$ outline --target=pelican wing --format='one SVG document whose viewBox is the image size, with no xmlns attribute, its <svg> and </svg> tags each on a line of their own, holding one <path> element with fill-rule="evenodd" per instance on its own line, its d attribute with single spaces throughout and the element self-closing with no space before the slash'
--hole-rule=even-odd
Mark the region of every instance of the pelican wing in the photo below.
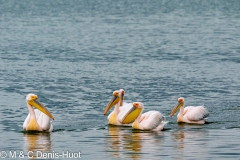
<svg viewBox="0 0 240 160">
<path fill-rule="evenodd" d="M 51 120 L 48 116 L 37 109 L 33 110 L 35 111 L 36 118 L 39 125 L 42 129 L 43 131 L 47 131 L 51 132 L 53 129 L 53 127 L 51 123 Z"/>
<path fill-rule="evenodd" d="M 123 112 L 122 111 L 127 109 L 128 107 L 128 109 L 132 107 L 132 103 L 126 103 L 124 102 L 122 106 L 119 107 L 119 112 Z"/>
<path fill-rule="evenodd" d="M 188 107 L 184 108 L 184 114 L 188 119 L 192 121 L 196 121 L 203 120 L 205 118 L 209 115 L 209 113 L 206 108 L 203 107 L 205 106 L 198 106 L 194 107 Z"/>
<path fill-rule="evenodd" d="M 53 127 L 50 121 L 52 120 L 46 115 L 37 109 L 34 110 L 37 122 L 39 126 L 39 128 L 40 126 L 42 130 L 45 131 L 51 132 L 53 129 Z M 28 125 L 30 121 L 30 115 L 29 113 L 23 124 L 23 129 L 26 130 Z"/>
<path fill-rule="evenodd" d="M 146 130 L 150 130 L 155 129 L 159 126 L 164 119 L 163 115 L 160 112 L 156 111 L 151 111 L 147 112 L 143 114 L 142 115 L 140 119 L 140 124 L 142 127 L 142 129 Z"/>
</svg>

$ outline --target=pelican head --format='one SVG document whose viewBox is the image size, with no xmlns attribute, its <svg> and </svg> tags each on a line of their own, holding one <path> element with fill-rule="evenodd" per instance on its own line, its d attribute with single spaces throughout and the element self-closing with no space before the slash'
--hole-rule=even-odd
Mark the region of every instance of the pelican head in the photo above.
<svg viewBox="0 0 240 160">
<path fill-rule="evenodd" d="M 37 100 L 38 98 L 38 96 L 34 94 L 28 94 L 26 97 L 27 104 L 31 106 L 36 108 L 45 114 L 49 117 L 54 120 L 54 118 L 50 112 L 45 108 L 43 104 L 42 104 Z"/>
<path fill-rule="evenodd" d="M 170 115 L 171 117 L 179 110 L 177 109 L 181 109 L 179 108 L 184 106 L 184 99 L 185 98 L 181 97 L 179 98 L 178 99 L 178 103 L 172 110 Z"/>
<path fill-rule="evenodd" d="M 113 97 L 106 107 L 104 111 L 104 115 L 106 115 L 107 112 L 115 105 L 120 101 L 120 107 L 123 102 L 121 102 L 123 99 L 124 91 L 122 88 L 121 90 L 117 90 L 113 92 Z"/>
<path fill-rule="evenodd" d="M 133 107 L 129 108 L 129 109 L 123 118 L 120 119 L 120 122 L 123 124 L 128 124 L 134 122 L 135 120 L 143 110 L 144 108 L 144 107 L 143 103 L 139 102 L 134 102 L 133 105 Z"/>
<path fill-rule="evenodd" d="M 139 102 L 134 102 L 133 105 L 134 107 L 140 109 L 144 109 L 144 107 L 143 103 Z"/>
</svg>

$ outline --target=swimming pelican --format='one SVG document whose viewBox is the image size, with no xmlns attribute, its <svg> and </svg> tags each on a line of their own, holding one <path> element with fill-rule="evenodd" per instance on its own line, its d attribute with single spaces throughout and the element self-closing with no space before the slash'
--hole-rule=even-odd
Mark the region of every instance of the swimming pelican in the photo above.
<svg viewBox="0 0 240 160">
<path fill-rule="evenodd" d="M 53 121 L 54 119 L 54 118 L 50 112 L 37 100 L 38 98 L 38 96 L 34 94 L 28 94 L 26 97 L 27 104 L 29 112 L 29 113 L 23 124 L 23 129 L 27 131 L 29 130 L 38 131 L 42 131 L 51 132 L 53 129 L 53 127 L 50 121 L 50 117 Z M 33 107 L 38 108 L 34 110 Z"/>
<path fill-rule="evenodd" d="M 122 120 L 126 119 L 127 118 L 131 119 L 133 118 L 135 119 L 132 125 L 132 126 L 134 129 L 147 130 L 159 131 L 163 129 L 165 124 L 168 122 L 164 121 L 165 118 L 160 112 L 156 111 L 151 111 L 145 112 L 143 115 L 142 113 L 144 109 L 144 107 L 143 103 L 139 102 L 134 102 L 132 107 L 125 116 Z"/>
<path fill-rule="evenodd" d="M 209 114 L 206 108 L 203 107 L 205 106 L 199 106 L 193 107 L 195 106 L 189 106 L 184 108 L 184 99 L 185 98 L 181 97 L 179 98 L 178 99 L 178 103 L 173 109 L 170 115 L 171 117 L 176 113 L 179 108 L 180 110 L 180 111 L 177 117 L 178 117 L 177 122 L 195 123 L 196 124 L 204 124 L 206 120 L 206 118 Z"/>
<path fill-rule="evenodd" d="M 108 123 L 114 125 L 129 125 L 135 120 L 130 121 L 129 122 L 127 118 L 125 121 L 120 122 L 119 119 L 120 118 L 122 118 L 126 113 L 126 109 L 130 107 L 131 107 L 131 103 L 124 103 L 124 93 L 125 93 L 123 89 L 121 89 L 113 92 L 113 97 L 111 101 L 108 104 L 104 111 L 104 116 L 115 104 L 114 110 L 109 114 L 108 119 Z"/>
</svg>

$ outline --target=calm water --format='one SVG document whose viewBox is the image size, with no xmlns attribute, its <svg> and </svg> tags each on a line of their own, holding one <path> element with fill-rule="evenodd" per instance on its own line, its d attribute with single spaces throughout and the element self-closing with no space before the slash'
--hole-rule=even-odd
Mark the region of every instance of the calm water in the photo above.
<svg viewBox="0 0 240 160">
<path fill-rule="evenodd" d="M 152 159 L 240 159 L 240 103 L 239 99 L 240 77 L 240 1 L 234 0 L 226 1 L 222 0 L 210 1 L 175 0 L 151 1 L 145 0 L 113 1 L 109 0 L 65 1 L 27 1 L 1 0 L 0 5 L 0 127 L 0 151 L 6 151 L 10 160 L 9 151 L 16 151 L 18 157 L 21 151 L 26 160 L 28 151 L 32 152 L 73 153 L 81 152 L 81 159 L 131 159 L 135 160 Z M 125 89 L 126 102 L 140 101 L 145 104 L 145 111 L 158 110 L 167 116 L 175 105 L 179 96 L 185 97 L 186 105 L 204 105 L 210 111 L 210 116 L 206 125 L 176 124 L 176 117 L 167 117 L 168 123 L 163 132 L 140 132 L 127 127 L 116 127 L 107 125 L 107 117 L 103 115 L 104 108 L 110 99 L 113 91 L 121 88 Z M 54 124 L 54 132 L 50 134 L 26 134 L 22 132 L 22 124 L 28 113 L 25 98 L 28 93 L 35 93 L 51 112 L 55 118 Z M 53 159 L 66 159 L 66 157 L 53 157 Z"/>
</svg>

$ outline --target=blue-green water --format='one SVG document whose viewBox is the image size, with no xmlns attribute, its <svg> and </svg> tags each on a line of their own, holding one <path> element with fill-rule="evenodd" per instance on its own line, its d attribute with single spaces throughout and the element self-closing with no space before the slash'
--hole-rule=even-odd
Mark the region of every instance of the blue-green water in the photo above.
<svg viewBox="0 0 240 160">
<path fill-rule="evenodd" d="M 239 100 L 240 76 L 240 1 L 236 0 L 226 1 L 222 0 L 210 1 L 175 0 L 151 1 L 134 0 L 130 1 L 113 1 L 109 0 L 89 1 L 20 1 L 2 0 L 0 4 L 0 131 L 0 157 L 6 151 L 8 159 L 19 159 L 22 153 L 26 160 L 29 152 L 54 153 L 81 153 L 81 159 L 132 159 L 136 160 L 149 159 L 239 159 L 240 141 L 240 104 Z M 103 110 L 111 98 L 112 92 L 121 88 L 125 89 L 125 98 L 127 102 L 142 101 L 145 106 L 145 111 L 156 110 L 167 116 L 175 105 L 179 96 L 185 97 L 186 105 L 204 105 L 211 112 L 206 125 L 176 124 L 176 117 L 167 117 L 168 123 L 163 132 L 141 132 L 133 130 L 129 127 L 115 127 L 107 125 L 107 117 L 103 115 Z M 28 113 L 25 98 L 28 93 L 35 93 L 51 112 L 55 118 L 53 122 L 54 132 L 50 134 L 23 134 L 22 124 Z M 16 157 L 10 158 L 10 152 L 16 151 Z M 53 159 L 67 159 L 67 156 L 63 157 L 53 156 Z M 35 157 L 35 159 L 44 159 L 44 157 Z"/>
</svg>

